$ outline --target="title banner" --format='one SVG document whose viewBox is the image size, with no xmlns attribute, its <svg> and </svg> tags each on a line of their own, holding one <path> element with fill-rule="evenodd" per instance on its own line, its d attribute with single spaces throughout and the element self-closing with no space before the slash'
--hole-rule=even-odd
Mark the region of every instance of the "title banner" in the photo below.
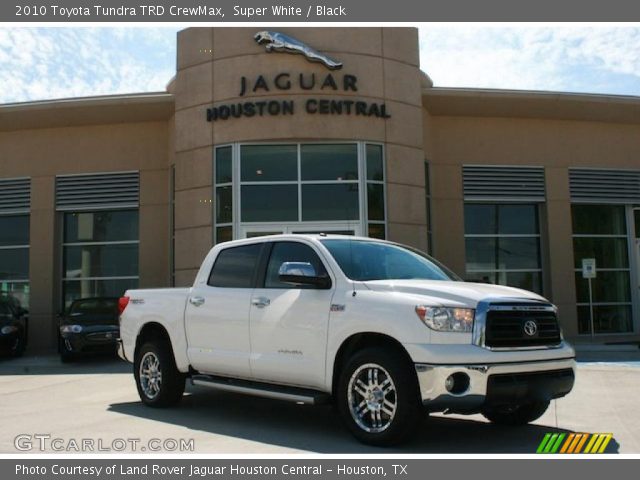
<svg viewBox="0 0 640 480">
<path fill-rule="evenodd" d="M 594 460 L 573 458 L 560 461 L 542 461 L 531 459 L 372 459 L 344 459 L 323 457 L 314 459 L 217 459 L 213 460 L 191 459 L 172 460 L 60 459 L 4 459 L 0 460 L 0 477 L 4 480 L 47 480 L 59 478 L 66 480 L 114 480 L 118 479 L 143 480 L 183 480 L 187 478 L 213 479 L 306 480 L 312 478 L 320 480 L 333 480 L 359 478 L 370 480 L 423 480 L 427 478 L 460 479 L 472 479 L 476 480 L 509 478 L 516 475 L 519 480 L 532 480 L 566 478 L 578 478 L 586 480 L 607 478 L 615 472 L 615 478 L 635 478 L 637 474 L 637 462 L 610 459 Z"/>
<path fill-rule="evenodd" d="M 422 0 L 288 0 L 284 2 L 249 0 L 155 0 L 151 3 L 142 3 L 138 0 L 8 0 L 0 3 L 0 22 L 229 22 L 381 22 L 502 21 L 622 21 L 627 22 L 640 20 L 640 3 L 626 0 L 611 0 L 604 2 L 596 0 L 570 1 L 545 0 L 529 1 L 497 0 L 450 0 L 446 1 Z"/>
</svg>

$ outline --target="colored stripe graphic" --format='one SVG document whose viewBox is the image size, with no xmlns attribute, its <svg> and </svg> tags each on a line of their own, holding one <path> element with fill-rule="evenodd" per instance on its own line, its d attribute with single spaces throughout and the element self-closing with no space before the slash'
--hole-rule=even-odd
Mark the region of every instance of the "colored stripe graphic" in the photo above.
<svg viewBox="0 0 640 480">
<path fill-rule="evenodd" d="M 558 453 L 562 454 L 597 453 L 604 453 L 608 444 L 612 440 L 613 434 L 609 433 L 598 433 L 594 434 L 584 433 L 574 433 L 567 434 L 547 433 L 537 448 L 536 453 L 543 454 L 553 454 Z M 586 443 L 586 449 L 582 450 Z"/>
</svg>

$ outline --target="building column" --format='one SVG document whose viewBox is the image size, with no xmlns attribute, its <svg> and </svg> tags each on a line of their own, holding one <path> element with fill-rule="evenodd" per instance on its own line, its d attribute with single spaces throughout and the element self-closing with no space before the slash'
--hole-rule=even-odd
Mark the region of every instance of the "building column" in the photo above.
<svg viewBox="0 0 640 480">
<path fill-rule="evenodd" d="M 33 177 L 31 184 L 30 240 L 29 265 L 30 293 L 29 331 L 28 348 L 29 352 L 52 352 L 56 347 L 57 334 L 56 301 L 56 296 L 59 289 L 59 284 L 56 272 L 56 261 L 59 256 L 56 249 L 57 241 L 55 214 L 55 177 Z"/>
<path fill-rule="evenodd" d="M 433 256 L 464 279 L 466 273 L 464 229 L 464 202 L 462 188 L 462 169 L 460 165 L 450 165 L 430 163 L 432 201 L 431 206 L 433 241 Z"/>
<path fill-rule="evenodd" d="M 169 199 L 170 191 L 169 172 L 166 168 L 158 170 L 140 170 L 139 238 L 139 272 L 140 276 L 139 283 L 140 288 L 151 288 L 166 287 L 170 285 L 170 259 L 169 248 L 171 235 L 169 221 Z"/>
<path fill-rule="evenodd" d="M 578 334 L 577 323 L 576 296 L 573 247 L 571 205 L 570 196 L 568 167 L 547 167 L 545 171 L 546 191 L 547 200 L 546 205 L 548 253 L 548 276 L 550 283 L 550 299 L 559 309 L 559 317 L 561 325 L 566 336 L 574 336 Z"/>
</svg>

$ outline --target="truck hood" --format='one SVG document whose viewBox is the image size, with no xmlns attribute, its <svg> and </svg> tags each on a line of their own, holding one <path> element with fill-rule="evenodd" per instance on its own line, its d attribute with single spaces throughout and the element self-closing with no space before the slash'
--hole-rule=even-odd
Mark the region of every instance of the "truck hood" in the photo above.
<svg viewBox="0 0 640 480">
<path fill-rule="evenodd" d="M 366 287 L 373 291 L 388 292 L 429 297 L 428 303 L 431 305 L 452 306 L 475 308 L 478 302 L 488 298 L 509 301 L 524 300 L 549 302 L 546 299 L 532 292 L 516 288 L 490 284 L 452 281 L 424 280 L 378 280 L 363 282 Z"/>
</svg>

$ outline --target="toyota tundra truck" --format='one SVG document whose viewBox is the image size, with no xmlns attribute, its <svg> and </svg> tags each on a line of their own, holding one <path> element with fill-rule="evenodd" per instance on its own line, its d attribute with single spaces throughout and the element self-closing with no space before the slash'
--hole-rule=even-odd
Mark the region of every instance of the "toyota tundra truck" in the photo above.
<svg viewBox="0 0 640 480">
<path fill-rule="evenodd" d="M 465 282 L 435 260 L 413 248 L 386 241 L 348 236 L 318 234 L 314 235 L 277 235 L 226 242 L 216 245 L 206 256 L 191 288 L 128 290 L 120 300 L 120 356 L 131 363 L 141 402 L 151 407 L 167 407 L 180 402 L 188 378 L 193 384 L 228 391 L 307 404 L 334 403 L 347 428 L 363 443 L 388 446 L 405 440 L 418 429 L 428 412 L 471 414 L 480 413 L 497 424 L 523 425 L 542 417 L 552 400 L 569 394 L 575 377 L 575 351 L 563 339 L 555 305 L 535 293 L 505 286 Z"/>
</svg>

